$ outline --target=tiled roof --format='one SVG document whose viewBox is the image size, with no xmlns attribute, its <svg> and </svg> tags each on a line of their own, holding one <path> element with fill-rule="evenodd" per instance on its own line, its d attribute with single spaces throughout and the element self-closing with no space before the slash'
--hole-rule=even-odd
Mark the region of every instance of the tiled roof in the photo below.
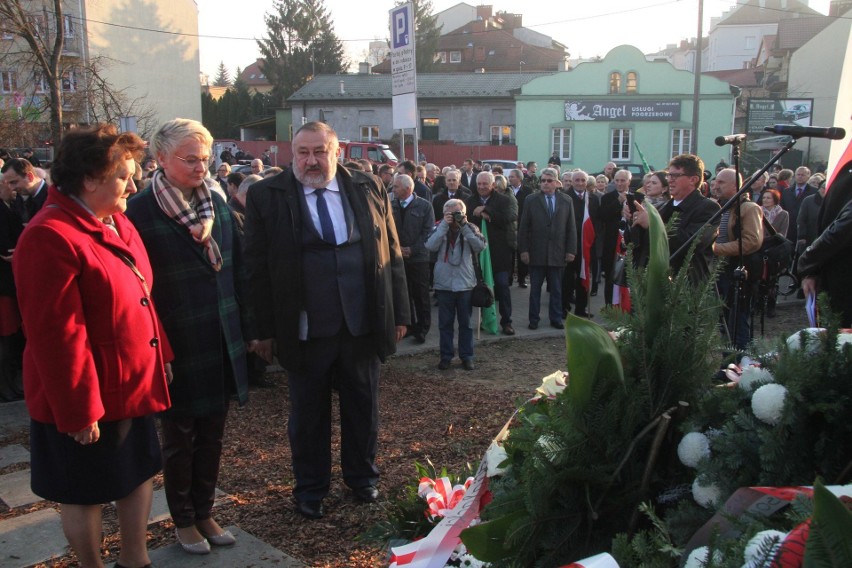
<svg viewBox="0 0 852 568">
<path fill-rule="evenodd" d="M 819 16 L 817 17 L 805 17 L 785 19 L 779 22 L 775 49 L 794 50 L 799 48 L 809 41 L 831 23 L 835 19 L 825 16 Z"/>
<path fill-rule="evenodd" d="M 511 98 L 512 93 L 531 80 L 552 74 L 550 73 L 472 73 L 468 74 L 448 73 L 425 73 L 417 76 L 417 95 L 419 99 L 470 98 Z M 334 100 L 338 101 L 351 100 L 388 99 L 392 96 L 391 75 L 384 75 L 342 74 L 338 75 L 318 75 L 287 99 L 292 102 L 319 100 Z M 339 91 L 342 80 L 344 93 Z"/>
<path fill-rule="evenodd" d="M 820 15 L 819 13 L 798 0 L 748 0 L 745 4 L 740 4 L 726 17 L 721 20 L 717 25 L 738 25 L 779 23 L 782 19 L 790 18 L 791 14 L 812 15 Z M 763 7 L 759 6 L 762 2 Z"/>
<path fill-rule="evenodd" d="M 760 86 L 756 73 L 763 75 L 764 71 L 763 67 L 754 68 L 715 71 L 703 72 L 702 75 L 712 76 L 720 80 L 742 88 L 751 88 Z"/>
<path fill-rule="evenodd" d="M 261 69 L 260 65 L 262 62 L 261 58 L 256 60 L 256 61 L 248 66 L 240 73 L 239 77 L 249 86 L 266 86 L 271 85 Z"/>
</svg>

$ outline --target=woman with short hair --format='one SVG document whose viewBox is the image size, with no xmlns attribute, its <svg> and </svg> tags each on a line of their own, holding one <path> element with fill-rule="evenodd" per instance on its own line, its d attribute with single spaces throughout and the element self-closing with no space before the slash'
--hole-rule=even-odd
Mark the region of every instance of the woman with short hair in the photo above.
<svg viewBox="0 0 852 568">
<path fill-rule="evenodd" d="M 152 501 L 152 477 L 163 467 L 153 416 L 169 407 L 167 376 L 171 351 L 150 297 L 154 282 L 149 258 L 137 231 L 124 215 L 128 198 L 137 191 L 131 178 L 145 143 L 133 133 L 119 134 L 111 124 L 71 131 L 64 135 L 51 169 L 55 186 L 49 188 L 46 204 L 23 231 L 14 255 L 14 271 L 27 342 L 24 354 L 25 399 L 30 415 L 31 490 L 41 497 L 60 503 L 63 531 L 82 567 L 102 567 L 101 552 L 102 533 L 101 504 L 116 502 L 121 541 L 117 567 L 137 568 L 151 565 L 146 546 L 148 518 Z"/>
<path fill-rule="evenodd" d="M 182 549 L 191 554 L 208 554 L 212 545 L 234 545 L 234 535 L 222 529 L 211 515 L 221 456 L 222 442 L 230 400 L 234 396 L 242 406 L 248 399 L 245 334 L 251 335 L 247 308 L 246 285 L 239 236 L 229 208 L 216 190 L 218 184 L 206 175 L 211 158 L 212 136 L 202 124 L 194 120 L 176 119 L 162 125 L 150 142 L 161 168 L 154 174 L 151 186 L 131 201 L 127 213 L 144 241 L 160 286 L 153 293 L 174 351 L 174 379 L 170 385 L 172 408 L 161 416 L 165 495 Z"/>
</svg>

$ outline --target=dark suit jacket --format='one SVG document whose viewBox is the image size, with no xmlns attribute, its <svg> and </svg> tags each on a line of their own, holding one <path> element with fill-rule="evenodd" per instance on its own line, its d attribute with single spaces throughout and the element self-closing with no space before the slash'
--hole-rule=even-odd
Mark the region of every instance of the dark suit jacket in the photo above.
<svg viewBox="0 0 852 568">
<path fill-rule="evenodd" d="M 423 183 L 414 179 L 414 194 L 430 203 L 432 202 L 432 191 Z"/>
<path fill-rule="evenodd" d="M 473 193 L 476 189 L 476 177 L 478 174 L 478 172 L 474 171 L 469 175 L 463 171 L 460 171 L 461 175 L 460 184 L 465 187 L 470 188 Z"/>
<path fill-rule="evenodd" d="M 300 369 L 303 356 L 299 338 L 299 322 L 302 309 L 302 209 L 298 193 L 302 188 L 292 169 L 253 185 L 247 200 L 245 247 L 259 337 L 276 339 L 278 357 L 286 369 Z M 396 326 L 410 324 L 409 304 L 404 266 L 395 225 L 387 192 L 363 172 L 347 170 L 338 165 L 337 176 L 341 191 L 345 191 L 362 237 L 360 244 L 366 269 L 367 311 L 370 316 L 370 342 L 381 360 L 396 351 Z"/>
<path fill-rule="evenodd" d="M 716 202 L 703 196 L 697 190 L 690 193 L 680 204 L 677 211 L 679 216 L 674 233 L 669 236 L 670 254 L 673 254 L 715 214 L 720 208 Z M 712 246 L 718 232 L 719 219 L 706 229 L 698 239 L 698 244 L 688 270 L 691 282 L 697 282 L 707 278 L 710 273 L 710 267 L 713 257 Z M 667 224 L 676 211 L 674 207 L 674 201 L 670 200 L 661 208 L 660 212 L 663 222 Z M 687 253 L 683 253 L 671 262 L 671 267 L 674 272 L 678 271 L 683 263 Z"/>
<path fill-rule="evenodd" d="M 612 271 L 622 218 L 622 211 L 623 205 L 619 200 L 617 191 L 606 193 L 600 198 L 599 214 L 601 233 L 597 238 L 602 239 L 602 254 L 603 270 L 608 276 Z"/>
<path fill-rule="evenodd" d="M 514 195 L 518 203 L 518 216 L 519 222 L 521 218 L 522 218 L 525 204 L 526 198 L 534 192 L 527 186 L 522 185 L 518 193 Z M 514 194 L 513 188 L 509 187 L 507 191 Z"/>
<path fill-rule="evenodd" d="M 527 197 L 518 230 L 518 249 L 520 253 L 528 252 L 530 256 L 529 266 L 550 266 L 565 267 L 567 254 L 577 255 L 578 245 L 577 230 L 575 224 L 573 200 L 558 192 L 554 193 L 555 205 L 553 216 L 549 214 L 545 194 L 541 191 Z"/>
<path fill-rule="evenodd" d="M 445 204 L 450 198 L 446 189 L 446 187 L 443 192 L 437 193 L 433 199 L 434 220 L 438 221 L 443 218 L 443 208 Z M 453 198 L 459 199 L 465 202 L 472 196 L 472 192 L 467 187 L 460 185 Z"/>
<path fill-rule="evenodd" d="M 404 262 L 429 262 L 429 253 L 425 247 L 425 242 L 434 227 L 433 210 L 429 203 L 416 195 L 406 208 L 404 214 L 399 200 L 394 197 L 391 202 L 394 220 L 401 247 L 411 247 L 411 255 Z"/>
<path fill-rule="evenodd" d="M 42 184 L 38 193 L 25 201 L 20 194 L 17 195 L 11 206 L 12 211 L 16 214 L 21 221 L 25 224 L 31 220 L 42 207 L 47 199 L 48 191 L 48 186 L 42 179 Z"/>
<path fill-rule="evenodd" d="M 23 226 L 20 220 L 5 203 L 0 203 L 0 254 L 7 256 L 9 249 L 14 249 L 23 230 Z M 0 296 L 15 297 L 16 294 L 11 262 L 0 259 Z"/>
<path fill-rule="evenodd" d="M 781 207 L 789 213 L 790 219 L 787 238 L 795 244 L 798 238 L 797 233 L 797 220 L 802 201 L 807 197 L 817 193 L 817 189 L 810 185 L 805 186 L 799 197 L 796 196 L 795 183 L 789 187 L 781 190 Z"/>
<path fill-rule="evenodd" d="M 491 220 L 486 222 L 488 245 L 494 272 L 511 272 L 513 257 L 517 244 L 512 235 L 516 236 L 517 208 L 513 208 L 512 200 L 508 195 L 504 195 L 494 190 L 489 197 L 484 211 L 489 215 Z M 473 215 L 473 211 L 482 204 L 479 194 L 475 193 L 466 203 L 468 219 L 479 227 L 484 218 Z"/>
</svg>

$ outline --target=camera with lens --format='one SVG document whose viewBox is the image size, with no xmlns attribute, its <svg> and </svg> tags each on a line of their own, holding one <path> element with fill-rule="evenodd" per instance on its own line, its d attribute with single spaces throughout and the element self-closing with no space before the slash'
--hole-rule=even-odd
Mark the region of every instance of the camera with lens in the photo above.
<svg viewBox="0 0 852 568">
<path fill-rule="evenodd" d="M 452 213 L 453 219 L 457 225 L 462 225 L 466 223 L 466 217 L 464 213 L 460 211 L 456 211 Z"/>
</svg>

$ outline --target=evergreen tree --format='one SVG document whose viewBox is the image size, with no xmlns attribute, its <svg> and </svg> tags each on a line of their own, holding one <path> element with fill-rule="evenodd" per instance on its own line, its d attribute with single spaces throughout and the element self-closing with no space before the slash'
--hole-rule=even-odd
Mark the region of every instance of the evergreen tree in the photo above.
<svg viewBox="0 0 852 568">
<path fill-rule="evenodd" d="M 272 12 L 265 15 L 268 37 L 257 41 L 262 57 L 261 69 L 273 87 L 273 94 L 276 104 L 283 105 L 287 98 L 302 86 L 316 74 L 331 74 L 344 72 L 347 66 L 344 60 L 342 43 L 333 31 L 333 23 L 329 13 L 322 0 L 277 0 Z"/>
<path fill-rule="evenodd" d="M 441 28 L 437 27 L 437 18 L 433 13 L 433 6 L 431 0 L 411 0 L 414 8 L 414 15 L 416 50 L 416 69 L 418 73 L 433 71 L 435 64 L 434 57 L 437 50 L 439 39 L 441 35 Z M 404 0 L 400 0 L 395 4 L 399 6 L 405 4 Z"/>
<path fill-rule="evenodd" d="M 223 61 L 220 61 L 220 65 L 218 67 L 216 76 L 214 80 L 214 86 L 221 87 L 227 87 L 231 85 L 231 79 L 228 71 Z"/>
</svg>

